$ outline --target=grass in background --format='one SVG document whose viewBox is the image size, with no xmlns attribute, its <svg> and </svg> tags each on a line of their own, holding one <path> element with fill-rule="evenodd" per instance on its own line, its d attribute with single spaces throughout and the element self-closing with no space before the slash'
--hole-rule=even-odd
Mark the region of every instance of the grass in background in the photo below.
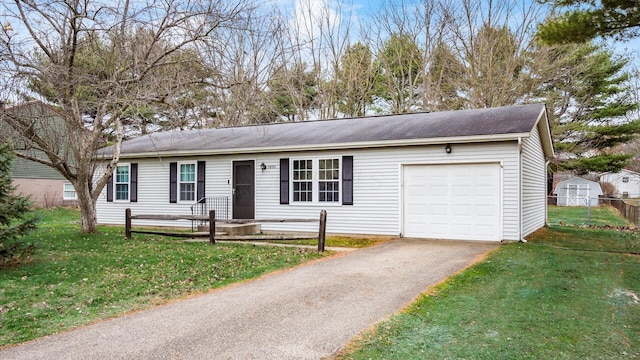
<svg viewBox="0 0 640 360">
<path fill-rule="evenodd" d="M 137 235 L 127 241 L 122 229 L 102 226 L 100 234 L 82 235 L 78 224 L 79 212 L 67 209 L 39 210 L 44 218 L 39 228 L 24 239 L 36 245 L 35 255 L 20 267 L 0 269 L 0 345 L 14 344 L 114 316 L 160 304 L 195 293 L 201 293 L 228 284 L 252 278 L 323 256 L 312 250 L 294 248 L 230 244 L 187 243 L 171 238 Z"/>
<path fill-rule="evenodd" d="M 606 206 L 590 207 L 590 219 L 589 216 L 589 211 L 587 207 L 548 206 L 548 223 L 551 225 L 575 225 L 584 226 L 588 225 L 603 226 L 625 227 L 632 225 L 623 217 L 622 217 L 616 209 L 610 206 Z"/>
<path fill-rule="evenodd" d="M 596 251 L 637 251 L 640 246 L 640 236 L 637 232 L 563 227 L 552 227 L 540 231 L 533 235 L 528 243 L 507 244 L 489 255 L 485 260 L 454 276 L 422 297 L 406 311 L 377 326 L 375 330 L 350 345 L 348 351 L 336 357 L 343 359 L 537 359 L 555 358 L 576 359 L 624 359 L 640 357 L 640 256 Z M 586 250 L 568 250 L 555 247 L 555 244 L 570 248 Z"/>
</svg>

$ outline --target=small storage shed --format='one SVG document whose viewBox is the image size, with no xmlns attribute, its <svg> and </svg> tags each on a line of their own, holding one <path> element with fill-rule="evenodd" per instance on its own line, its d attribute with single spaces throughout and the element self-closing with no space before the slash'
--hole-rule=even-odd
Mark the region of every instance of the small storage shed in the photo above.
<svg viewBox="0 0 640 360">
<path fill-rule="evenodd" d="M 557 196 L 557 206 L 599 206 L 599 196 L 603 194 L 600 184 L 596 182 L 579 177 L 574 177 L 569 179 L 561 181 L 557 184 L 553 194 Z"/>
<path fill-rule="evenodd" d="M 521 239 L 544 225 L 546 217 L 546 162 L 554 156 L 546 110 L 543 103 L 495 108 L 299 122 L 151 134 L 124 142 L 116 172 L 97 202 L 98 222 L 104 224 L 123 224 L 125 208 L 131 208 L 134 214 L 190 214 L 200 204 L 229 203 L 228 217 L 235 219 L 274 219 L 317 218 L 322 208 L 328 212 L 327 233 L 340 233 L 394 235 L 406 237 L 496 241 Z M 262 230 L 285 231 L 317 231 L 317 223 L 262 223 Z M 111 150 L 106 148 L 102 154 L 108 158 Z"/>
</svg>

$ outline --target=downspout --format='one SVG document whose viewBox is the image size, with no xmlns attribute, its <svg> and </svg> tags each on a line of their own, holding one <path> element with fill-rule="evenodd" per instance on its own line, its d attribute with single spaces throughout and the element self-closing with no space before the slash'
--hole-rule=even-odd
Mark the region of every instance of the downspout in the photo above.
<svg viewBox="0 0 640 360">
<path fill-rule="evenodd" d="M 518 174 L 519 172 L 518 183 L 519 192 L 518 201 L 518 214 L 519 212 L 518 219 L 519 217 L 518 226 L 518 233 L 519 241 L 523 243 L 527 241 L 522 237 L 522 224 L 523 218 L 522 203 L 523 199 L 522 182 L 523 184 L 522 176 L 523 178 L 522 169 L 522 151 L 523 147 L 522 141 L 522 137 L 518 136 Z"/>
<path fill-rule="evenodd" d="M 548 198 L 549 192 L 545 185 L 546 192 L 545 190 L 545 227 L 548 227 Z M 545 175 L 546 185 L 548 185 L 548 165 L 550 164 L 551 160 L 547 160 L 545 164 Z"/>
</svg>

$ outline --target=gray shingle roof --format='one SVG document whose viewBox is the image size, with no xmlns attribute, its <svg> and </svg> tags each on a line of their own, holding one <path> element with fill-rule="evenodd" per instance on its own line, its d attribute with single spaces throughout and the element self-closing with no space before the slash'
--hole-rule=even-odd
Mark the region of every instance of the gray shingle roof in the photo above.
<svg viewBox="0 0 640 360">
<path fill-rule="evenodd" d="M 161 154 L 221 153 L 244 149 L 253 149 L 259 151 L 288 147 L 301 147 L 343 144 L 393 142 L 427 139 L 455 138 L 529 133 L 545 109 L 543 104 L 532 104 L 496 108 L 378 116 L 370 117 L 285 123 L 213 129 L 206 129 L 183 131 L 161 132 L 125 141 L 122 145 L 122 156 Z M 111 152 L 106 149 L 105 153 Z"/>
</svg>

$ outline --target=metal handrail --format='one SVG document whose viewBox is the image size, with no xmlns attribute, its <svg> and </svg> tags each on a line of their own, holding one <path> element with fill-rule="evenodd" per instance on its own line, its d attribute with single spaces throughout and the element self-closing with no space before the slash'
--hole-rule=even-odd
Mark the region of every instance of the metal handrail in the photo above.
<svg viewBox="0 0 640 360">
<path fill-rule="evenodd" d="M 215 197 L 204 197 L 198 200 L 195 204 L 191 206 L 191 215 L 207 215 L 211 209 L 216 211 L 216 217 L 219 219 L 230 219 L 229 212 L 230 208 L 229 203 L 229 196 L 219 196 Z M 192 231 L 194 231 L 197 226 L 203 225 L 209 221 L 203 220 L 192 220 Z"/>
</svg>

